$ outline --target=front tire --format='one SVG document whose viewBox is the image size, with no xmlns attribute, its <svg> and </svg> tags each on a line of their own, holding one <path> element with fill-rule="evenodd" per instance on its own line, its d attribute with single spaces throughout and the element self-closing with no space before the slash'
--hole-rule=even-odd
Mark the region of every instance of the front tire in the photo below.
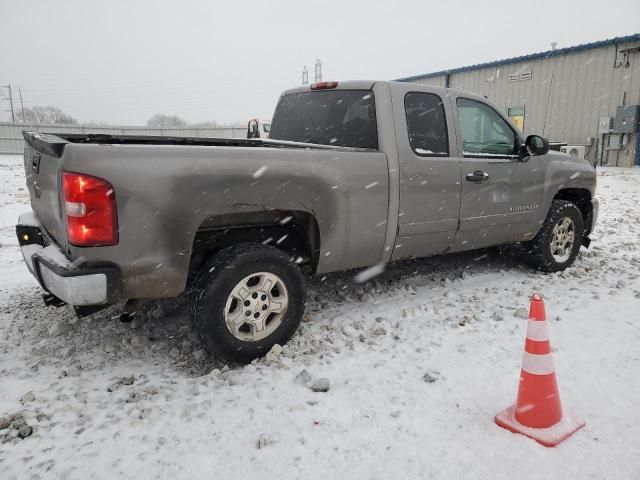
<svg viewBox="0 0 640 480">
<path fill-rule="evenodd" d="M 525 244 L 524 260 L 532 267 L 545 272 L 555 272 L 563 270 L 572 265 L 578 254 L 584 236 L 584 223 L 581 211 L 574 203 L 566 200 L 553 200 L 547 216 L 541 229 L 533 240 Z"/>
<path fill-rule="evenodd" d="M 275 344 L 283 345 L 292 337 L 304 314 L 305 284 L 304 277 L 298 266 L 287 254 L 276 248 L 250 244 L 244 244 L 227 248 L 221 251 L 205 264 L 193 285 L 190 304 L 190 314 L 195 331 L 208 351 L 228 361 L 244 363 L 265 355 Z"/>
</svg>

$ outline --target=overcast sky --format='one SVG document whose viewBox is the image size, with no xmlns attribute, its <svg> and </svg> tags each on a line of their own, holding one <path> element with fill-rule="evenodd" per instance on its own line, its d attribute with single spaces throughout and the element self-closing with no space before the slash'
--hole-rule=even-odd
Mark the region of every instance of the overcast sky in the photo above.
<svg viewBox="0 0 640 480">
<path fill-rule="evenodd" d="M 123 124 L 143 124 L 156 112 L 180 115 L 190 122 L 215 120 L 221 123 L 243 121 L 252 115 L 269 119 L 281 90 L 300 84 L 302 67 L 307 64 L 312 79 L 315 59 L 322 59 L 324 80 L 369 79 L 390 79 L 547 50 L 555 40 L 560 48 L 640 32 L 640 1 L 546 0 L 405 1 L 295 0 L 270 1 L 160 0 L 59 0 L 0 0 L 0 85 L 10 84 L 21 87 L 25 106 L 56 105 L 82 122 L 96 121 Z M 0 98 L 0 120 L 8 120 L 8 101 Z M 6 97 L 6 89 L 0 89 L 0 97 Z"/>
</svg>

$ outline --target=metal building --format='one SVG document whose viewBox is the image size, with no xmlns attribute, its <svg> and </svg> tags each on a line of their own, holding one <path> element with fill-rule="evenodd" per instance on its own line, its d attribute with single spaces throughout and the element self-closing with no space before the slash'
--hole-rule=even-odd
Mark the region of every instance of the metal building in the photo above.
<svg viewBox="0 0 640 480">
<path fill-rule="evenodd" d="M 640 33 L 602 41 L 459 68 L 403 78 L 397 80 L 466 90 L 486 97 L 504 111 L 525 134 L 540 134 L 561 145 L 566 144 L 565 150 L 578 156 L 583 156 L 592 162 L 604 165 L 631 167 L 640 163 Z"/>
</svg>

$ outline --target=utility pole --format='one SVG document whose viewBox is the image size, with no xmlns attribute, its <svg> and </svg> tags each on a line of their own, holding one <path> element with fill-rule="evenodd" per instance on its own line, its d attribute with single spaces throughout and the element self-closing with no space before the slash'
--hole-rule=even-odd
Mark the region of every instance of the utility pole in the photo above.
<svg viewBox="0 0 640 480">
<path fill-rule="evenodd" d="M 321 60 L 319 59 L 318 58 L 315 64 L 315 70 L 314 81 L 317 82 L 321 82 L 322 80 L 322 67 Z"/>
<path fill-rule="evenodd" d="M 6 110 L 9 111 L 10 111 L 12 116 L 12 122 L 16 123 L 15 122 L 15 117 L 13 107 L 12 93 L 11 89 L 11 85 L 1 85 L 0 87 L 5 88 L 7 88 L 9 92 L 10 110 Z"/>
<path fill-rule="evenodd" d="M 10 104 L 11 108 L 12 122 L 15 123 L 15 115 L 13 106 L 13 102 L 11 85 L 9 84 L 7 87 L 9 91 L 9 96 Z"/>
<path fill-rule="evenodd" d="M 21 109 L 22 117 L 22 121 L 24 124 L 25 120 L 24 107 L 23 102 L 21 90 L 21 87 L 19 87 L 19 93 Z"/>
</svg>

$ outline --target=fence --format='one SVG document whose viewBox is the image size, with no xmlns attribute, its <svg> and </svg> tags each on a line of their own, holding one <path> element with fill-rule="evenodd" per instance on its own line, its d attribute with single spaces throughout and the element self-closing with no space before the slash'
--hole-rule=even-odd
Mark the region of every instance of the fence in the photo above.
<svg viewBox="0 0 640 480">
<path fill-rule="evenodd" d="M 34 130 L 49 133 L 64 133 L 134 135 L 163 136 L 197 137 L 206 138 L 246 138 L 246 126 L 194 127 L 164 128 L 137 127 L 133 126 L 94 126 L 26 123 L 0 123 L 0 154 L 22 154 L 24 147 L 23 130 Z"/>
</svg>

